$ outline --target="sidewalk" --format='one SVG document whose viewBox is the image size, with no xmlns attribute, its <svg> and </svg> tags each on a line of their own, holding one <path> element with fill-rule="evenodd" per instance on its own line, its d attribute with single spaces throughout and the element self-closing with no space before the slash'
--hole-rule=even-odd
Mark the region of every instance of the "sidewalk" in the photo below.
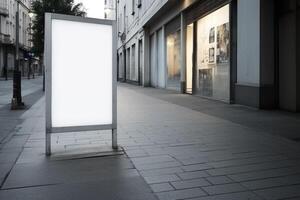
<svg viewBox="0 0 300 200">
<path fill-rule="evenodd" d="M 267 125 L 264 129 L 259 129 L 260 126 L 241 121 L 256 121 L 255 117 L 262 122 L 275 119 L 274 129 L 283 125 L 289 119 L 288 125 L 299 132 L 300 128 L 299 115 L 287 114 L 274 111 L 272 116 L 269 112 L 253 110 L 243 107 L 229 105 L 197 98 L 156 89 L 136 87 L 122 84 L 119 88 L 118 98 L 119 102 L 119 130 L 127 134 L 129 138 L 126 142 L 121 142 L 127 153 L 139 171 L 160 199 L 197 199 L 201 200 L 220 199 L 236 200 L 248 199 L 300 199 L 300 144 L 272 134 Z M 226 113 L 221 117 L 216 114 L 222 111 L 241 113 L 239 121 L 235 121 Z M 205 104 L 196 104 L 197 101 L 206 102 Z M 238 114 L 235 118 L 239 118 Z"/>
<path fill-rule="evenodd" d="M 22 96 L 24 97 L 29 95 L 37 91 L 42 89 L 42 81 L 43 77 L 41 76 L 36 76 L 35 79 L 32 79 L 28 80 L 27 78 L 23 77 L 22 78 Z M 0 79 L 0 108 L 8 104 L 10 104 L 12 96 L 13 82 L 12 78 L 8 80 Z"/>
<path fill-rule="evenodd" d="M 19 199 L 22 200 L 53 200 L 59 199 L 63 200 L 70 199 L 74 200 L 87 199 L 110 199 L 123 200 L 127 199 L 138 200 L 152 200 L 156 199 L 148 186 L 144 181 L 129 159 L 124 155 L 120 155 L 108 157 L 101 157 L 79 158 L 66 157 L 62 158 L 56 157 L 47 158 L 44 153 L 45 149 L 44 98 L 42 98 L 29 110 L 22 115 L 23 122 L 18 126 L 14 136 L 0 149 L 0 166 L 2 183 L 0 193 L 0 199 L 11 200 Z M 57 145 L 54 143 L 53 148 L 54 152 L 60 152 L 59 146 L 72 146 L 72 142 L 70 145 L 60 143 L 68 141 L 62 135 L 52 137 L 61 137 Z M 13 166 L 6 175 L 3 173 L 6 167 Z M 78 147 L 81 142 L 74 142 Z M 21 154 L 14 153 L 21 149 Z M 84 132 L 82 139 L 87 136 Z"/>
<path fill-rule="evenodd" d="M 8 139 L 14 132 L 16 126 L 22 122 L 22 119 L 19 117 L 28 109 L 33 105 L 34 105 L 37 100 L 41 98 L 44 94 L 42 91 L 42 77 L 37 77 L 34 79 L 28 80 L 26 79 L 22 80 L 22 96 L 26 106 L 24 110 L 20 110 L 12 111 L 10 109 L 10 104 L 12 96 L 13 86 L 13 80 L 4 81 L 6 80 L 0 80 L 0 148 L 5 139 Z"/>
<path fill-rule="evenodd" d="M 142 200 L 155 199 L 153 192 L 160 199 L 229 200 L 275 199 L 300 199 L 300 145 L 296 142 L 277 135 L 280 131 L 273 132 L 280 123 L 284 124 L 288 120 L 288 127 L 299 130 L 300 126 L 298 114 L 258 111 L 242 107 L 228 105 L 211 101 L 203 104 L 204 108 L 197 104 L 198 98 L 149 88 L 143 88 L 120 83 L 118 89 L 118 123 L 119 143 L 125 150 L 125 154 L 106 157 L 94 157 L 82 159 L 66 159 L 55 157 L 48 159 L 44 157 L 44 98 L 40 99 L 33 107 L 21 116 L 23 120 L 16 130 L 14 136 L 0 150 L 0 174 L 3 181 L 0 192 L 0 199 L 106 199 L 138 199 Z M 58 154 L 77 151 L 83 149 L 93 149 L 110 145 L 110 132 L 90 132 L 53 135 L 53 151 Z M 257 117 L 262 122 L 276 119 L 275 129 L 254 124 Z M 241 113 L 243 120 L 228 114 L 220 115 L 222 109 L 236 114 Z M 8 174 L 1 169 L 6 166 L 14 166 Z M 23 152 L 17 156 L 15 152 L 21 148 Z"/>
</svg>

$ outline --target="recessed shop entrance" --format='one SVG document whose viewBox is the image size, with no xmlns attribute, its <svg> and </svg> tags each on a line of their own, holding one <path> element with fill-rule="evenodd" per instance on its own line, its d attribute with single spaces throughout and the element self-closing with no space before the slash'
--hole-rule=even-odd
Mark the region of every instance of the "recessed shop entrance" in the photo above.
<svg viewBox="0 0 300 200">
<path fill-rule="evenodd" d="M 230 14 L 229 4 L 222 7 L 205 16 L 198 19 L 192 23 L 188 24 L 186 28 L 186 93 L 193 94 L 209 98 L 211 98 L 228 102 L 230 101 L 230 27 L 229 12 Z"/>
<path fill-rule="evenodd" d="M 284 1 L 283 0 L 279 0 L 277 6 L 278 10 L 278 70 L 277 74 L 278 88 L 278 107 L 285 110 L 292 111 L 300 111 L 300 92 L 299 88 L 300 84 L 300 74 L 298 69 L 299 67 L 299 52 L 298 48 L 299 44 L 298 35 L 300 18 L 299 11 L 299 6 L 296 5 L 296 3 L 288 0 Z"/>
<path fill-rule="evenodd" d="M 180 81 L 181 75 L 180 70 L 181 72 L 180 65 L 180 30 L 173 32 L 167 35 L 167 39 L 167 58 L 166 56 L 167 62 L 167 87 L 168 89 L 180 91 Z"/>
<path fill-rule="evenodd" d="M 186 35 L 186 93 L 191 94 L 193 93 L 193 52 L 194 44 L 193 46 L 194 40 L 194 28 L 193 23 L 191 23 L 187 26 Z"/>
<path fill-rule="evenodd" d="M 160 26 L 153 28 L 149 35 L 149 82 L 152 87 L 163 88 L 189 94 L 197 95 L 202 97 L 224 101 L 229 103 L 231 99 L 231 87 L 233 82 L 231 79 L 231 60 L 231 47 L 231 38 L 232 30 L 230 22 L 232 3 L 213 3 L 208 7 L 203 9 L 200 3 L 198 6 L 185 11 L 175 17 L 171 20 L 164 23 Z"/>
</svg>

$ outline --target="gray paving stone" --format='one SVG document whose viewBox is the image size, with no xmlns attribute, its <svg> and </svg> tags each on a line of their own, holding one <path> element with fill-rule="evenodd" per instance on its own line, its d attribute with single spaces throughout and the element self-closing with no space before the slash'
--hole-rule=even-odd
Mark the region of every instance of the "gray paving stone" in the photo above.
<svg viewBox="0 0 300 200">
<path fill-rule="evenodd" d="M 240 192 L 248 190 L 239 184 L 235 183 L 231 183 L 231 184 L 218 185 L 203 187 L 201 188 L 205 191 L 210 195 L 225 194 L 227 193 Z"/>
<path fill-rule="evenodd" d="M 255 193 L 267 200 L 283 199 L 296 198 L 300 199 L 300 185 L 291 185 L 293 186 L 278 187 L 267 189 L 259 190 L 255 191 Z"/>
<path fill-rule="evenodd" d="M 233 181 L 227 177 L 225 176 L 217 176 L 213 177 L 206 177 L 206 178 L 211 184 L 216 185 L 223 184 L 232 183 Z"/>
<path fill-rule="evenodd" d="M 154 176 L 144 177 L 147 183 L 150 184 L 159 183 L 163 183 L 167 182 L 176 181 L 180 180 L 178 176 L 173 174 L 169 175 L 164 175 Z"/>
<path fill-rule="evenodd" d="M 14 163 L 17 159 L 20 153 L 18 152 L 0 152 L 0 164 L 10 163 Z"/>
<path fill-rule="evenodd" d="M 214 169 L 207 170 L 207 172 L 213 176 L 225 175 L 232 174 L 236 174 L 245 172 L 258 171 L 269 169 L 274 169 L 281 168 L 285 167 L 296 166 L 300 164 L 299 161 L 292 161 L 285 160 L 281 161 L 277 161 L 264 163 L 260 163 L 248 165 L 238 166 L 222 168 Z"/>
<path fill-rule="evenodd" d="M 208 181 L 203 178 L 199 179 L 194 179 L 190 180 L 182 181 L 171 182 L 171 183 L 175 189 L 179 190 L 180 189 L 184 189 L 200 187 L 211 185 Z"/>
<path fill-rule="evenodd" d="M 23 188 L 4 190 L 0 190 L 0 199 L 7 200 L 64 200 L 68 199 L 77 200 L 87 199 L 92 200 L 106 199 L 121 200 L 142 200 L 153 200 L 157 199 L 152 192 L 148 186 L 143 182 L 141 178 L 137 177 L 129 177 L 131 178 L 115 181 L 116 180 L 97 181 L 78 183 L 67 184 L 49 185 L 40 186 Z"/>
<path fill-rule="evenodd" d="M 202 190 L 198 188 L 193 188 L 195 189 L 191 189 L 179 190 L 167 192 L 157 193 L 158 198 L 161 200 L 174 200 L 185 199 L 197 197 L 206 196 L 206 193 Z"/>
<path fill-rule="evenodd" d="M 29 137 L 29 135 L 14 135 L 10 140 L 3 145 L 2 149 L 11 148 L 18 148 L 18 147 L 22 148 L 26 142 Z"/>
<path fill-rule="evenodd" d="M 203 171 L 197 171 L 195 172 L 190 172 L 178 173 L 178 175 L 182 180 L 195 179 L 199 178 L 208 177 L 210 176 L 207 172 Z"/>
<path fill-rule="evenodd" d="M 197 198 L 191 199 L 189 200 L 262 200 L 262 198 L 261 198 L 255 194 L 251 192 L 239 192 L 235 193 L 225 194 L 209 196 Z"/>
<path fill-rule="evenodd" d="M 160 192 L 171 191 L 176 190 L 168 183 L 160 183 L 158 184 L 154 184 L 150 185 L 152 190 L 154 190 L 152 191 L 156 193 Z"/>
<path fill-rule="evenodd" d="M 127 159 L 119 157 L 115 157 L 111 158 L 98 158 L 80 159 L 72 160 L 54 161 L 50 161 L 27 163 L 16 164 L 5 182 L 2 188 L 3 189 L 26 187 L 40 185 L 70 183 L 74 183 L 87 181 L 98 180 L 120 179 L 139 175 L 136 169 L 133 169 L 131 162 Z"/>
<path fill-rule="evenodd" d="M 202 164 L 191 165 L 183 166 L 182 168 L 183 170 L 188 172 L 191 171 L 197 171 L 209 169 L 214 168 L 208 164 L 204 163 Z"/>
<path fill-rule="evenodd" d="M 143 149 L 138 149 L 136 150 L 127 150 L 126 153 L 130 158 L 140 157 L 149 156 Z"/>
<path fill-rule="evenodd" d="M 157 169 L 149 170 L 144 170 L 140 171 L 140 173 L 141 175 L 146 177 L 147 176 L 153 176 L 162 175 L 171 174 L 180 173 L 184 171 L 179 167 L 172 167 L 170 168 Z"/>
<path fill-rule="evenodd" d="M 253 190 L 269 188 L 281 186 L 285 186 L 292 185 L 300 184 L 300 174 L 294 174 L 296 175 L 280 177 L 264 179 L 262 180 L 257 180 L 253 181 L 243 182 L 240 184 L 247 188 Z"/>
<path fill-rule="evenodd" d="M 158 169 L 164 168 L 175 167 L 181 166 L 181 164 L 180 163 L 176 161 L 171 161 L 173 162 L 164 162 L 160 163 L 144 164 L 136 164 L 134 165 L 138 168 L 136 169 L 143 170 Z"/>
<path fill-rule="evenodd" d="M 132 160 L 134 164 L 139 165 L 151 164 L 156 163 L 171 162 L 176 161 L 175 159 L 169 156 L 165 155 L 160 155 L 162 156 L 150 156 L 138 158 L 134 158 L 130 159 Z"/>
<path fill-rule="evenodd" d="M 192 165 L 206 163 L 210 161 L 211 160 L 207 157 L 197 157 L 199 158 L 194 158 L 179 160 L 185 165 Z"/>
<path fill-rule="evenodd" d="M 271 161 L 282 160 L 286 160 L 287 158 L 287 157 L 280 155 L 276 155 L 274 156 L 266 156 L 260 157 L 248 158 L 244 159 L 230 160 L 214 162 L 210 162 L 209 164 L 215 168 L 227 167 L 234 166 L 248 165 L 249 164 L 262 163 Z"/>
<path fill-rule="evenodd" d="M 4 179 L 9 172 L 12 168 L 14 164 L 15 163 L 7 163 L 3 164 L 0 164 L 0 179 Z M 0 184 L 1 186 L 1 181 Z"/>
<path fill-rule="evenodd" d="M 255 180 L 260 179 L 270 178 L 275 177 L 289 176 L 290 175 L 299 174 L 300 172 L 300 171 L 299 167 L 287 167 L 289 168 L 285 168 L 266 170 L 254 172 L 242 173 L 238 174 L 228 175 L 228 177 L 238 182 Z"/>
</svg>

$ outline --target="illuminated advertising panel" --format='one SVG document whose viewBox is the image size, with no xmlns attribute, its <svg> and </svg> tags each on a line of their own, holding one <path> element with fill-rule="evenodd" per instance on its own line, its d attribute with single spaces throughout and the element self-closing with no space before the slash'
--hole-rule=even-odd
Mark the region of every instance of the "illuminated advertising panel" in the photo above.
<svg viewBox="0 0 300 200">
<path fill-rule="evenodd" d="M 115 48 L 114 31 L 114 21 L 79 17 L 55 14 L 46 14 L 45 29 L 45 54 L 46 76 L 46 131 L 49 138 L 51 133 L 111 129 L 116 129 L 116 100 L 115 59 L 114 52 Z"/>
</svg>

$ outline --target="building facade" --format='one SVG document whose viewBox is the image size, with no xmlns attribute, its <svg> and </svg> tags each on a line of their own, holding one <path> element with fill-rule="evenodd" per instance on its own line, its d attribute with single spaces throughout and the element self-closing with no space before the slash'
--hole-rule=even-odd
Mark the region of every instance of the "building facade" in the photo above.
<svg viewBox="0 0 300 200">
<path fill-rule="evenodd" d="M 114 20 L 116 19 L 116 11 L 115 0 L 104 0 L 104 17 L 105 19 Z"/>
<path fill-rule="evenodd" d="M 300 111 L 300 62 L 299 51 L 300 19 L 300 0 L 182 0 L 178 1 L 158 0 L 118 0 L 117 4 L 118 44 L 118 80 L 146 86 L 169 89 L 201 97 L 223 101 L 228 103 L 244 105 L 264 109 L 280 109 L 292 111 Z"/>
<path fill-rule="evenodd" d="M 17 2 L 14 0 L 1 0 L 0 3 L 0 74 L 2 77 L 7 75 L 12 76 L 13 71 L 15 63 L 15 52 L 16 30 L 16 20 Z M 29 15 L 29 10 L 23 7 L 24 6 L 19 6 L 19 39 L 20 49 L 19 53 L 20 63 L 20 69 L 23 76 L 27 76 L 29 68 L 28 54 L 32 46 L 30 30 L 31 23 L 31 19 Z M 31 5 L 31 0 L 20 0 L 29 9 Z"/>
</svg>

